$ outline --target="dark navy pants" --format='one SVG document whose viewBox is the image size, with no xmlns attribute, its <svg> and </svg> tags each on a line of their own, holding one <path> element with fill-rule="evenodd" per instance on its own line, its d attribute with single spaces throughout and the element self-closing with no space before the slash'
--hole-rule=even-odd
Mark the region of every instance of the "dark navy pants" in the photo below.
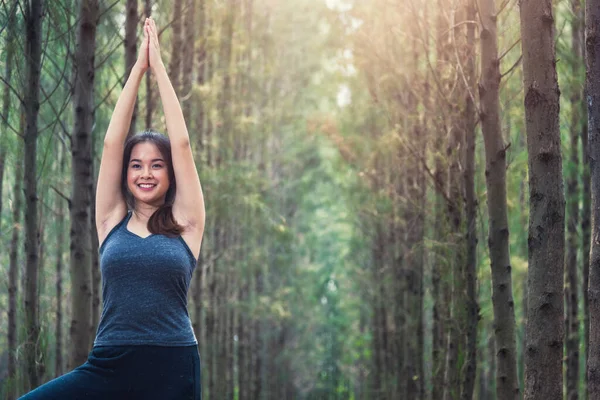
<svg viewBox="0 0 600 400">
<path fill-rule="evenodd" d="M 197 345 L 182 347 L 142 346 L 128 346 L 94 347 L 89 354 L 87 362 L 72 371 L 49 382 L 20 398 L 20 400 L 93 400 L 97 399 L 124 400 L 160 400 L 201 400 L 200 369 L 200 361 Z"/>
</svg>

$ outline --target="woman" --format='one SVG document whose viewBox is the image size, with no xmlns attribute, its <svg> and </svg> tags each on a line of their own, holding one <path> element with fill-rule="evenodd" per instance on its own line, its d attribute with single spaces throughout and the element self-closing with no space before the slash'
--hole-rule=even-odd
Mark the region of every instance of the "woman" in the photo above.
<svg viewBox="0 0 600 400">
<path fill-rule="evenodd" d="M 143 43 L 136 63 L 118 100 L 105 137 L 96 195 L 96 218 L 100 249 L 104 307 L 93 347 L 86 363 L 69 373 L 49 382 L 24 396 L 23 400 L 46 399 L 178 399 L 200 399 L 200 363 L 196 341 L 187 310 L 187 292 L 200 249 L 205 219 L 202 190 L 193 158 L 183 114 L 161 58 L 156 26 L 152 19 L 145 19 Z M 136 135 L 125 142 L 140 81 L 149 66 L 156 79 L 163 105 L 169 139 L 160 134 L 148 132 Z"/>
</svg>

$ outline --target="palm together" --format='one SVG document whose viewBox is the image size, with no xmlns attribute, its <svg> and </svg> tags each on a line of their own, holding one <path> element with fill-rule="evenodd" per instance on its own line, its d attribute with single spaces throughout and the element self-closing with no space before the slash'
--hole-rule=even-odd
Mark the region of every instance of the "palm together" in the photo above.
<svg viewBox="0 0 600 400">
<path fill-rule="evenodd" d="M 156 25 L 154 20 L 150 17 L 145 19 L 144 27 L 143 40 L 140 51 L 138 55 L 137 64 L 145 71 L 149 68 L 154 72 L 156 67 L 157 68 L 163 67 L 163 65 L 160 53 L 160 49 Z"/>
</svg>

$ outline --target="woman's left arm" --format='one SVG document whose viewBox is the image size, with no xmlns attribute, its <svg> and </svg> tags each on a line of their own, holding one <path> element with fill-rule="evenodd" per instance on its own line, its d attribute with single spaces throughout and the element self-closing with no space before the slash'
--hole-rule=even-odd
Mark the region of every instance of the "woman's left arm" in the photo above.
<svg viewBox="0 0 600 400">
<path fill-rule="evenodd" d="M 152 19 L 148 27 L 150 40 L 149 59 L 151 69 L 155 76 L 157 82 L 165 116 L 167 132 L 171 143 L 172 160 L 177 187 L 173 211 L 178 223 L 182 224 L 186 229 L 198 234 L 201 240 L 205 221 L 205 209 L 203 195 L 199 177 L 195 164 L 190 144 L 190 140 L 182 110 L 176 94 L 161 58 L 157 30 L 154 22 Z"/>
</svg>

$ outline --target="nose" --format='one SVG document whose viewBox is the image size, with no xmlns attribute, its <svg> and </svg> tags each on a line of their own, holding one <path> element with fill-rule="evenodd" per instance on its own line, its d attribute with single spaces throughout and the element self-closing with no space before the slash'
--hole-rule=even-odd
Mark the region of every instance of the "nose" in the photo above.
<svg viewBox="0 0 600 400">
<path fill-rule="evenodd" d="M 151 178 L 152 176 L 152 171 L 150 167 L 145 167 L 144 169 L 143 167 L 142 176 L 144 178 Z"/>
</svg>

